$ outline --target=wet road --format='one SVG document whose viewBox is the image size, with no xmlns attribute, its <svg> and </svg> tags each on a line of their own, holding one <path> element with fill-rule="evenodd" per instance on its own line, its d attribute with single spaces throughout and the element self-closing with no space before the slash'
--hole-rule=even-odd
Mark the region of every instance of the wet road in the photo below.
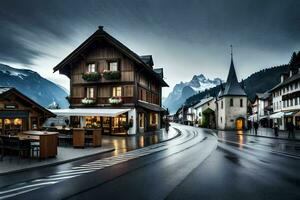
<svg viewBox="0 0 300 200">
<path fill-rule="evenodd" d="M 0 189 L 0 197 L 10 197 L 14 199 L 40 199 L 43 194 L 43 199 L 177 199 L 300 199 L 300 176 L 298 172 L 300 165 L 298 150 L 299 143 L 271 139 L 241 136 L 219 132 L 219 143 L 216 136 L 212 135 L 212 131 L 179 125 L 173 126 L 181 130 L 182 135 L 174 140 L 140 149 L 118 154 L 111 158 L 100 158 L 83 161 L 61 169 L 47 173 L 48 177 L 40 178 L 36 177 L 24 184 Z M 35 190 L 28 192 L 31 188 Z M 18 191 L 19 195 L 15 196 Z"/>
</svg>

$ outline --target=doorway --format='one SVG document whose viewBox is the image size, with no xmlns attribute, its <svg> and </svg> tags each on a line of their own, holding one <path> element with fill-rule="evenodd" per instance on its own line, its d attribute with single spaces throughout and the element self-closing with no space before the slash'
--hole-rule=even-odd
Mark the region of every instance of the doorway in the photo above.
<svg viewBox="0 0 300 200">
<path fill-rule="evenodd" d="M 243 130 L 244 128 L 245 121 L 244 118 L 239 118 L 237 119 L 236 120 L 236 130 Z"/>
<path fill-rule="evenodd" d="M 139 115 L 139 132 L 142 133 L 144 132 L 145 128 L 145 114 L 143 113 L 139 113 L 138 117 Z"/>
</svg>

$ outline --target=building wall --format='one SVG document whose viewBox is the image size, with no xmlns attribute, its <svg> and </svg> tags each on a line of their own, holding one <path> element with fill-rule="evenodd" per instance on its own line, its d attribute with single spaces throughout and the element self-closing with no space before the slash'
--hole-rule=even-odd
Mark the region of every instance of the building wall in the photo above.
<svg viewBox="0 0 300 200">
<path fill-rule="evenodd" d="M 228 96 L 230 97 L 225 97 L 221 98 L 218 102 L 218 109 L 219 107 L 218 114 L 218 129 L 232 129 L 230 130 L 236 129 L 236 120 L 239 118 L 243 118 L 245 123 L 245 127 L 247 126 L 246 122 L 247 118 L 247 97 L 232 97 Z M 233 99 L 233 106 L 230 106 L 230 99 Z M 240 103 L 240 99 L 244 100 L 243 101 L 243 105 L 241 108 Z M 223 100 L 223 110 L 221 107 L 221 103 Z"/>
</svg>

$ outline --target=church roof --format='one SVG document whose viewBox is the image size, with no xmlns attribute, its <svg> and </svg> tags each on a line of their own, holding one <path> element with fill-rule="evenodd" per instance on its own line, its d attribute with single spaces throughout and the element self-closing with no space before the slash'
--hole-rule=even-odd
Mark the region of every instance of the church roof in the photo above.
<svg viewBox="0 0 300 200">
<path fill-rule="evenodd" d="M 226 96 L 246 96 L 246 94 L 244 90 L 241 86 L 239 82 L 238 81 L 236 74 L 235 68 L 234 66 L 232 54 L 231 55 L 231 61 L 230 68 L 226 83 L 223 89 L 221 86 L 221 90 L 219 94 L 219 97 Z"/>
</svg>

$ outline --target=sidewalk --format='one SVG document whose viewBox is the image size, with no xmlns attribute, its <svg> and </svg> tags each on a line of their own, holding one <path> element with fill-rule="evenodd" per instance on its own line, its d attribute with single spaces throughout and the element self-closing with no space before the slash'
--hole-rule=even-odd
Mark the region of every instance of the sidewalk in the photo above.
<svg viewBox="0 0 300 200">
<path fill-rule="evenodd" d="M 168 133 L 163 129 L 160 130 L 153 132 L 149 132 L 132 136 L 108 136 L 104 135 L 102 139 L 102 147 L 92 148 L 94 147 L 89 147 L 82 149 L 76 149 L 71 146 L 58 147 L 58 154 L 55 158 L 51 158 L 39 161 L 38 159 L 32 159 L 24 158 L 20 159 L 16 156 L 7 156 L 3 158 L 3 161 L 0 161 L 0 176 L 9 173 L 13 173 L 19 171 L 29 170 L 35 168 L 57 165 L 81 159 L 87 157 L 105 153 L 110 152 L 114 155 L 135 149 L 140 148 L 173 139 L 181 134 L 171 128 Z"/>
<path fill-rule="evenodd" d="M 292 141 L 299 140 L 300 142 L 300 131 L 298 130 L 296 131 L 295 129 L 295 137 L 294 139 L 290 138 L 288 138 L 288 131 L 279 131 L 278 135 L 280 136 L 276 137 L 275 138 L 274 131 L 274 130 L 270 128 L 265 128 L 259 127 L 257 132 L 257 136 L 263 137 L 274 138 L 281 139 L 294 140 Z M 251 130 L 243 131 L 243 134 L 250 135 L 256 136 L 255 135 L 254 129 Z"/>
</svg>

